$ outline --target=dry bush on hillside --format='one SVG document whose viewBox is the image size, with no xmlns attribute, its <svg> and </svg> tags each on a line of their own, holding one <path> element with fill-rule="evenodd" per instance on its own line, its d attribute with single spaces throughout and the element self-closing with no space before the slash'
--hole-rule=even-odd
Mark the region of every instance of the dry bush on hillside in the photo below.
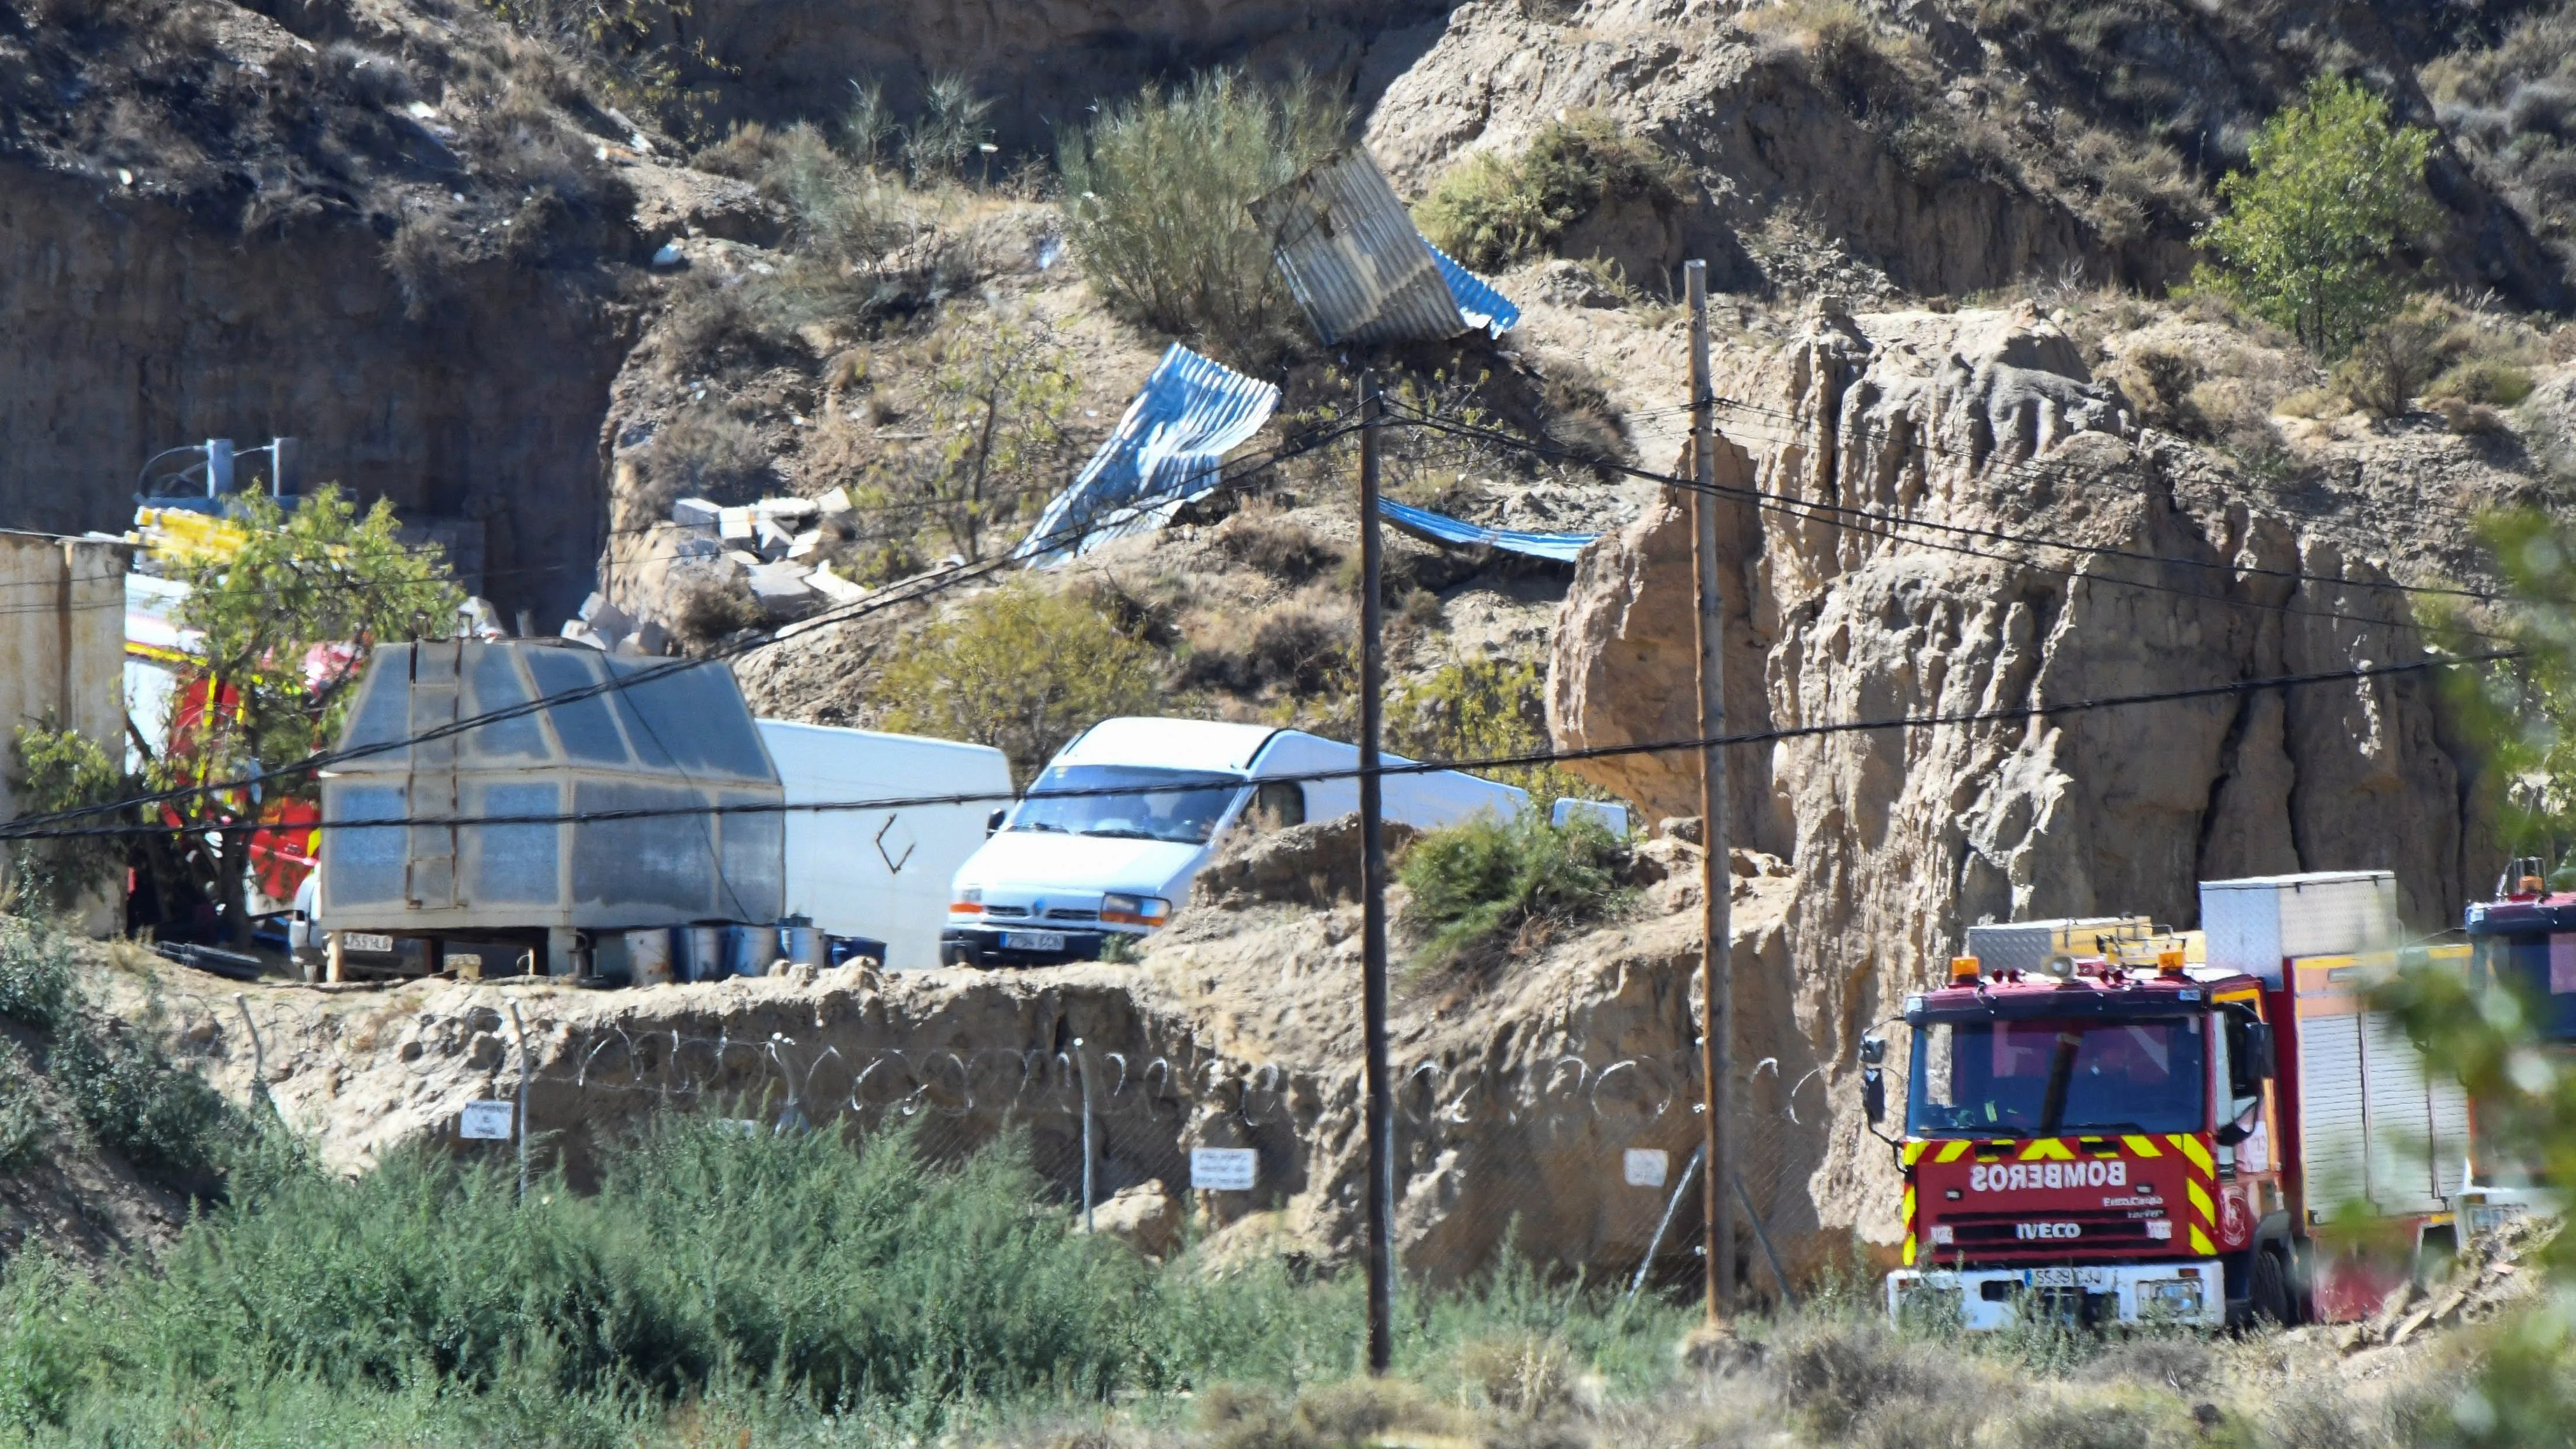
<svg viewBox="0 0 2576 1449">
<path fill-rule="evenodd" d="M 1247 510 L 1234 515 L 1211 532 L 1210 539 L 1229 559 L 1283 583 L 1302 584 L 1337 564 L 1342 556 L 1301 524 L 1269 512 Z"/>
<path fill-rule="evenodd" d="M 1251 618 L 1228 614 L 1204 626 L 1178 673 L 1176 684 L 1183 689 L 1216 689 L 1247 696 L 1276 693 L 1292 699 L 1312 698 L 1347 689 L 1353 679 L 1355 623 L 1347 604 L 1301 601 L 1273 607 Z"/>
<path fill-rule="evenodd" d="M 701 647 L 761 623 L 765 617 L 760 605 L 740 582 L 708 568 L 674 569 L 665 588 L 671 630 L 685 644 Z"/>
<path fill-rule="evenodd" d="M 1598 111 L 1576 111 L 1543 127 L 1526 150 L 1507 162 L 1490 151 L 1479 151 L 1443 175 L 1415 210 L 1420 226 L 1431 240 L 1466 266 L 1491 270 L 1552 248 L 1561 234 L 1605 203 L 1643 199 L 1662 209 L 1678 207 L 1690 181 L 1685 171 L 1650 142 L 1628 134 L 1614 119 Z"/>
<path fill-rule="evenodd" d="M 746 504 L 764 495 L 776 480 L 768 448 L 754 429 L 713 405 L 698 405 L 676 414 L 647 446 L 636 453 L 640 476 L 637 508 L 648 516 L 661 517 L 678 497 L 699 497 L 722 504 Z"/>
<path fill-rule="evenodd" d="M 463 245 L 440 214 L 424 212 L 406 216 L 384 248 L 384 264 L 395 280 L 408 319 L 423 320 L 453 293 L 456 274 L 466 261 Z"/>
</svg>

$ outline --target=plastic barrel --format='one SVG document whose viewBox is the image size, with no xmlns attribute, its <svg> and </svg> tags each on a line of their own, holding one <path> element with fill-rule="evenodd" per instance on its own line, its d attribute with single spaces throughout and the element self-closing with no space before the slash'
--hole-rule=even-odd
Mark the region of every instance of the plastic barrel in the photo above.
<svg viewBox="0 0 2576 1449">
<path fill-rule="evenodd" d="M 699 982 L 715 980 L 725 974 L 725 926 L 693 926 L 684 928 L 687 946 L 684 981 Z"/>
<path fill-rule="evenodd" d="M 820 929 L 809 925 L 785 927 L 786 956 L 796 963 L 820 968 L 830 966 L 828 938 Z"/>
<path fill-rule="evenodd" d="M 763 976 L 779 955 L 779 932 L 774 926 L 745 924 L 727 927 L 727 964 L 731 974 L 739 976 Z"/>
</svg>

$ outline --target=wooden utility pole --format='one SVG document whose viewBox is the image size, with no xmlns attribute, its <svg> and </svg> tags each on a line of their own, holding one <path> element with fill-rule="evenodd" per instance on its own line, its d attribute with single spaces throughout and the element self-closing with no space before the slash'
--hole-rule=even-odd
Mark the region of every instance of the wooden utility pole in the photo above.
<svg viewBox="0 0 2576 1449">
<path fill-rule="evenodd" d="M 1703 848 L 1702 1052 L 1705 1173 L 1703 1179 L 1706 1313 L 1710 1324 L 1723 1322 L 1735 1290 L 1733 1212 L 1727 1189 L 1736 1172 L 1731 1150 L 1731 879 L 1727 792 L 1722 751 L 1715 743 L 1703 743 L 1700 753 Z M 1723 732 L 1723 626 L 1719 574 L 1714 411 L 1705 261 L 1691 260 L 1684 267 L 1691 322 L 1690 380 L 1696 484 L 1693 499 L 1699 735 L 1712 742 Z"/>
<path fill-rule="evenodd" d="M 1372 1375 L 1384 1374 L 1391 1365 L 1393 1156 L 1389 1058 L 1386 893 L 1387 869 L 1382 830 L 1381 746 L 1383 675 L 1379 498 L 1382 401 L 1373 372 L 1362 371 L 1359 381 L 1361 397 L 1361 552 L 1360 805 L 1363 857 L 1363 940 L 1366 1124 L 1368 1146 L 1367 1233 L 1368 1367 Z"/>
</svg>

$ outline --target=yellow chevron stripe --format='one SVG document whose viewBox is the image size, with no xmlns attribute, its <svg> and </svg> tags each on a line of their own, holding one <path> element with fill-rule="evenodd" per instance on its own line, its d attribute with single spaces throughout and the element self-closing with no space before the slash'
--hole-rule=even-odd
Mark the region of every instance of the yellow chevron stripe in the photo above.
<svg viewBox="0 0 2576 1449">
<path fill-rule="evenodd" d="M 1901 1149 L 1901 1160 L 1902 1166 L 1909 1169 L 1915 1166 L 1928 1144 L 1919 1140 L 1912 1140 L 1904 1143 Z"/>
<path fill-rule="evenodd" d="M 2194 1253 L 2206 1256 L 2214 1253 L 2214 1244 L 2200 1226 L 2195 1224 L 2188 1227 L 2188 1232 L 2191 1248 Z"/>
<path fill-rule="evenodd" d="M 2196 1179 L 2186 1179 L 2186 1193 L 2194 1211 L 2203 1223 L 2214 1222 L 2212 1200 L 2207 1192 Z"/>
<path fill-rule="evenodd" d="M 2214 1169 L 2213 1159 L 2207 1147 L 2195 1136 L 2184 1134 L 2172 1134 L 2168 1138 L 2194 1165 L 2204 1175 L 2211 1173 Z"/>
<path fill-rule="evenodd" d="M 1901 1266 L 1911 1267 L 1915 1264 L 1917 1256 L 1917 1239 L 1910 1231 L 1903 1240 L 1901 1252 Z"/>
<path fill-rule="evenodd" d="M 2037 1139 L 2028 1143 L 2020 1154 L 2020 1161 L 2054 1160 L 2063 1161 L 2073 1161 L 2074 1154 L 2065 1142 L 2059 1139 Z"/>
<path fill-rule="evenodd" d="M 1917 1200 L 1915 1187 L 1908 1183 L 1902 1194 L 1900 1213 L 1902 1220 L 1910 1230 L 1914 1222 Z"/>
<path fill-rule="evenodd" d="M 2153 1159 L 2162 1157 L 2162 1152 L 2149 1137 L 2132 1135 L 2122 1137 L 2121 1142 L 2131 1153 L 2142 1158 Z"/>
<path fill-rule="evenodd" d="M 1945 1142 L 1936 1158 L 1938 1163 L 1949 1163 L 1955 1161 L 1966 1153 L 1971 1145 L 1968 1140 L 1963 1139 Z"/>
</svg>

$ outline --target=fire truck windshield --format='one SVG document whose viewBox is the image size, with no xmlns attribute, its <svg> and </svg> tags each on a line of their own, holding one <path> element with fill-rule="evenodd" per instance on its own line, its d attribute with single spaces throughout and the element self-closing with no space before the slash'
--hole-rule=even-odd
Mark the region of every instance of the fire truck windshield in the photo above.
<svg viewBox="0 0 2576 1449">
<path fill-rule="evenodd" d="M 2113 1020 L 2002 1019 L 1983 1017 L 1924 1021 L 1914 1031 L 1907 1124 L 1913 1135 L 1964 1137 L 2050 1136 L 2091 1132 L 2164 1133 L 2202 1130 L 2206 1087 L 2205 1019 L 2198 1016 Z"/>
</svg>

